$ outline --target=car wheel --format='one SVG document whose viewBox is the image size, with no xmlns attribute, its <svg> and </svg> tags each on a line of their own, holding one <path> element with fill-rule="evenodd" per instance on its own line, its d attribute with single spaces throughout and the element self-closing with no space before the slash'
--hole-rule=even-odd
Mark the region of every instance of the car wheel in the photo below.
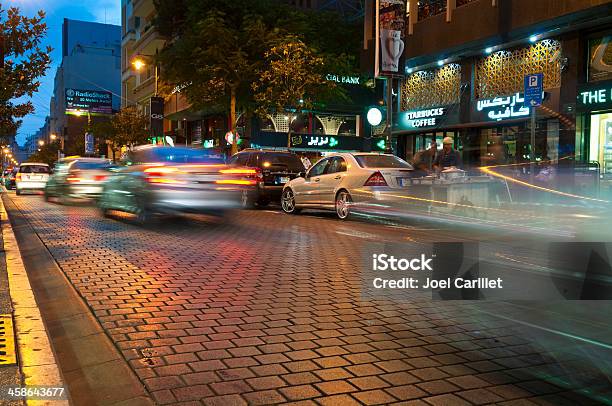
<svg viewBox="0 0 612 406">
<path fill-rule="evenodd" d="M 17 196 L 21 195 L 21 190 L 20 189 L 16 189 L 16 194 Z"/>
<path fill-rule="evenodd" d="M 300 209 L 296 208 L 294 192 L 289 187 L 283 191 L 281 199 L 281 206 L 284 212 L 290 214 L 299 214 Z"/>
<path fill-rule="evenodd" d="M 350 214 L 350 205 L 352 201 L 351 197 L 348 191 L 342 190 L 337 194 L 335 204 L 336 214 L 338 218 L 344 220 L 348 218 Z"/>
<path fill-rule="evenodd" d="M 253 207 L 253 201 L 251 195 L 248 190 L 243 190 L 241 196 L 241 207 L 244 209 L 249 209 Z"/>
<path fill-rule="evenodd" d="M 154 219 L 154 214 L 147 204 L 145 200 L 140 197 L 137 201 L 137 209 L 135 214 L 136 216 L 136 222 L 141 225 L 145 225 L 151 223 Z"/>
<path fill-rule="evenodd" d="M 44 192 L 44 198 L 45 202 L 50 202 L 51 195 L 49 194 L 48 190 L 45 189 Z"/>
</svg>

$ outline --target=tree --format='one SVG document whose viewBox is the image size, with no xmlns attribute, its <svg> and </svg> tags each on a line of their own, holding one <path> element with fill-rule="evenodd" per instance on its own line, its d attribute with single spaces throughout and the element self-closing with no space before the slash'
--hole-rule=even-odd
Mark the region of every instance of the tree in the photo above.
<svg viewBox="0 0 612 406">
<path fill-rule="evenodd" d="M 130 106 L 122 109 L 114 115 L 110 121 L 103 121 L 93 124 L 91 130 L 95 137 L 100 140 L 104 139 L 109 146 L 110 144 L 113 154 L 113 161 L 115 158 L 115 151 L 120 149 L 125 146 L 131 147 L 138 145 L 147 143 L 150 135 L 147 129 L 148 123 L 148 118 L 134 106 Z"/>
<path fill-rule="evenodd" d="M 27 158 L 26 162 L 37 162 L 46 163 L 51 166 L 57 161 L 58 157 L 58 153 L 60 146 L 59 141 L 55 141 L 44 145 L 39 148 L 38 151 L 32 154 Z"/>
<path fill-rule="evenodd" d="M 232 133 L 236 134 L 237 111 L 246 112 L 248 117 L 253 108 L 253 99 L 250 90 L 250 85 L 255 79 L 263 60 L 262 56 L 279 34 L 279 30 L 271 24 L 270 9 L 264 6 L 271 2 L 264 0 L 256 2 L 248 0 L 238 0 L 231 2 L 187 1 L 189 14 L 169 15 L 164 1 L 157 1 L 158 12 L 163 13 L 158 19 L 158 26 L 163 33 L 176 34 L 165 22 L 169 19 L 187 22 L 159 56 L 162 67 L 162 80 L 174 83 L 193 83 L 183 90 L 194 109 L 206 112 L 221 112 L 229 110 L 229 128 Z M 237 136 L 232 144 L 232 153 L 237 151 Z"/>
<path fill-rule="evenodd" d="M 319 56 L 316 51 L 296 37 L 290 37 L 273 47 L 265 55 L 266 64 L 259 74 L 259 79 L 252 86 L 255 93 L 255 99 L 258 104 L 258 114 L 263 115 L 270 111 L 290 112 L 290 121 L 304 110 L 311 110 L 317 102 L 328 97 L 333 94 L 341 94 L 342 90 L 335 83 L 325 80 L 326 65 L 323 57 Z M 291 147 L 291 126 L 289 127 L 287 146 Z"/>
<path fill-rule="evenodd" d="M 0 45 L 4 45 L 0 50 L 0 82 L 2 86 L 0 90 L 0 137 L 5 138 L 14 136 L 22 122 L 21 118 L 35 111 L 31 101 L 18 101 L 19 98 L 26 96 L 32 97 L 40 85 L 39 78 L 43 76 L 50 66 L 50 60 L 51 46 L 41 50 L 41 42 L 46 33 L 47 28 L 44 22 L 45 12 L 39 11 L 36 17 L 29 18 L 21 15 L 18 8 L 12 7 L 5 11 L 0 3 Z"/>
</svg>

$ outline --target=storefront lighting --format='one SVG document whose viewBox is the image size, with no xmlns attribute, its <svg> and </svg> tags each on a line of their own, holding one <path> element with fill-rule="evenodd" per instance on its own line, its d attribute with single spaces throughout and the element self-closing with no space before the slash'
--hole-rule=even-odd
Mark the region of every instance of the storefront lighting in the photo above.
<svg viewBox="0 0 612 406">
<path fill-rule="evenodd" d="M 493 52 L 493 48 L 492 47 L 488 47 L 485 49 L 485 53 L 487 54 L 491 54 Z"/>
<path fill-rule="evenodd" d="M 407 71 L 407 73 L 411 74 L 412 72 L 413 74 L 413 69 L 412 68 L 408 68 Z"/>
<path fill-rule="evenodd" d="M 441 67 L 442 66 L 444 65 L 444 61 L 443 60 L 439 60 L 437 63 L 437 65 Z"/>
<path fill-rule="evenodd" d="M 533 43 L 537 42 L 538 38 L 536 35 L 533 35 L 529 37 L 529 41 L 532 43 Z"/>
</svg>

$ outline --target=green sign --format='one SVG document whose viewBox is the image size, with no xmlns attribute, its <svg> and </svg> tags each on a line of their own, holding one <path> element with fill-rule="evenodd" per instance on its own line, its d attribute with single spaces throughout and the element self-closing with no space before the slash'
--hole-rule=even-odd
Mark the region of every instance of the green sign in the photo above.
<svg viewBox="0 0 612 406">
<path fill-rule="evenodd" d="M 577 97 L 577 111 L 588 111 L 612 108 L 612 81 L 598 83 L 584 86 L 579 89 Z"/>
</svg>

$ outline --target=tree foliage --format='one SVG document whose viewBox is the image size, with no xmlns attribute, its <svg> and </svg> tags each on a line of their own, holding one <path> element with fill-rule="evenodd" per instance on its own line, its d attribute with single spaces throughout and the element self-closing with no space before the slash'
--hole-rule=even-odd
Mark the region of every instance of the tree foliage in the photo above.
<svg viewBox="0 0 612 406">
<path fill-rule="evenodd" d="M 314 15 L 306 13 L 279 0 L 239 0 L 229 1 L 207 0 L 179 0 L 180 6 L 173 0 L 154 0 L 158 14 L 155 26 L 169 41 L 159 56 L 162 80 L 173 85 L 192 83 L 182 91 L 195 110 L 207 113 L 230 112 L 230 130 L 235 129 L 236 111 L 244 112 L 248 118 L 252 112 L 270 106 L 269 97 L 255 97 L 253 82 L 262 85 L 257 89 L 263 94 L 270 94 L 279 89 L 267 74 L 273 73 L 271 63 L 284 65 L 284 70 L 289 69 L 299 77 L 308 77 L 306 96 L 310 101 L 324 93 L 315 91 L 314 83 L 321 83 L 327 73 L 345 74 L 355 68 L 355 59 L 349 56 L 359 53 L 360 23 L 348 24 L 335 14 L 318 13 Z M 316 62 L 315 67 L 303 62 L 298 65 L 300 70 L 288 66 L 290 57 L 279 58 L 276 52 L 287 48 L 291 44 L 297 44 L 300 56 Z M 336 91 L 337 96 L 346 99 L 346 94 L 328 81 L 327 96 Z M 314 79 L 315 72 L 321 76 Z M 277 102 L 274 107 L 281 108 Z"/>
<path fill-rule="evenodd" d="M 105 140 L 112 147 L 113 151 L 119 149 L 124 146 L 133 146 L 147 143 L 148 139 L 150 135 L 147 129 L 148 123 L 148 118 L 134 106 L 130 106 L 122 109 L 114 115 L 110 121 L 102 121 L 93 124 L 91 130 L 94 136 L 100 140 Z"/>
<path fill-rule="evenodd" d="M 27 96 L 32 97 L 40 85 L 39 78 L 43 76 L 50 66 L 50 59 L 51 47 L 42 48 L 41 43 L 46 33 L 47 28 L 44 22 L 45 13 L 41 11 L 34 17 L 30 18 L 21 15 L 19 9 L 14 6 L 5 11 L 0 3 L 0 45 L 4 45 L 0 51 L 0 82 L 2 86 L 0 90 L 0 137 L 14 136 L 22 121 L 21 119 L 34 111 L 34 105 L 29 101 L 21 101 L 17 99 Z"/>
<path fill-rule="evenodd" d="M 54 142 L 45 144 L 39 148 L 39 150 L 32 154 L 27 158 L 26 162 L 35 162 L 46 163 L 51 166 L 57 161 L 58 157 L 58 152 L 60 147 L 59 140 Z"/>
</svg>

